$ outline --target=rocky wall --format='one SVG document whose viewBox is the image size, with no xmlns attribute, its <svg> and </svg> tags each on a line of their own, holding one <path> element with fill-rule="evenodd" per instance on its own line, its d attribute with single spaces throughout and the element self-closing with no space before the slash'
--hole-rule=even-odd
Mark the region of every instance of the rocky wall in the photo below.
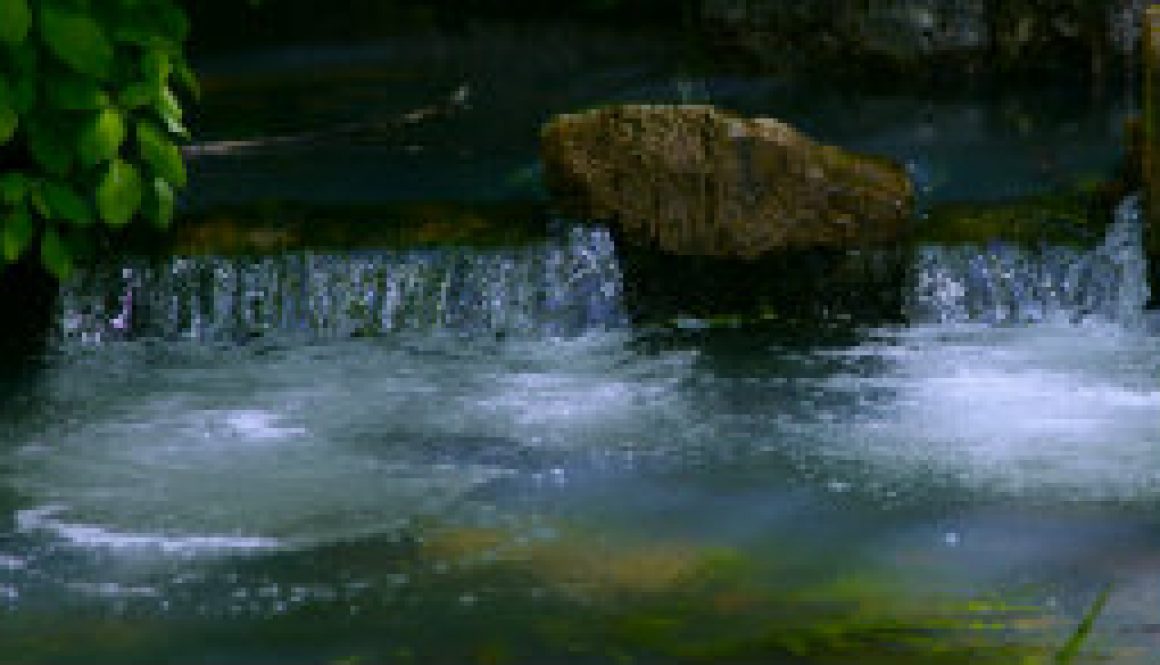
<svg viewBox="0 0 1160 665">
<path fill-rule="evenodd" d="M 1136 56 L 1144 0 L 815 0 L 807 3 L 793 0 L 704 0 L 702 15 L 704 28 L 718 46 L 731 47 L 748 55 L 763 69 L 783 70 L 807 64 L 842 65 L 858 70 L 876 67 L 888 72 L 952 78 L 963 75 L 1033 75 L 1050 71 L 1062 74 L 1086 73 L 1101 79 L 1114 73 L 1113 69 Z"/>
</svg>

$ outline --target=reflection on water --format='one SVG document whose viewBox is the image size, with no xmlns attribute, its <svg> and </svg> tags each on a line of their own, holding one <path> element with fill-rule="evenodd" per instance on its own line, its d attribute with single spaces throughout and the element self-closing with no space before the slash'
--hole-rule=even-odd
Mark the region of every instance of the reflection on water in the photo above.
<svg viewBox="0 0 1160 665">
<path fill-rule="evenodd" d="M 1132 99 L 1114 94 L 1093 98 L 1084 84 L 972 94 L 960 91 L 940 98 L 855 90 L 848 81 L 838 86 L 708 70 L 691 76 L 677 44 L 636 34 L 559 27 L 538 29 L 492 26 L 484 30 L 396 39 L 385 43 L 239 54 L 203 63 L 208 92 L 194 130 L 199 141 L 211 147 L 267 145 L 268 149 L 199 155 L 191 163 L 191 205 L 281 200 L 347 203 L 428 200 L 494 201 L 543 197 L 537 172 L 538 128 L 555 114 L 611 103 L 710 103 L 745 114 L 780 118 L 825 142 L 890 157 L 909 166 L 924 194 L 935 200 L 977 200 L 1029 196 L 1111 173 L 1121 152 L 1123 120 L 1135 109 Z"/>
</svg>

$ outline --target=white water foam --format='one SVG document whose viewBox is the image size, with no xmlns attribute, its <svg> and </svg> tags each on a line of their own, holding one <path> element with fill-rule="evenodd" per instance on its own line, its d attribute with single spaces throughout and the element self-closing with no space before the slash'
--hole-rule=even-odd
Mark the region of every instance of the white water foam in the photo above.
<svg viewBox="0 0 1160 665">
<path fill-rule="evenodd" d="M 1018 324 L 1048 322 L 1113 322 L 1127 328 L 1143 327 L 1143 309 L 1149 296 L 1140 204 L 1136 197 L 1129 197 L 1117 208 L 1114 221 L 1100 245 L 1088 250 L 1064 247 L 1045 247 L 1030 249 L 1003 243 L 982 247 L 972 245 L 923 247 L 918 255 L 909 309 L 912 320 L 919 323 L 955 323 Z"/>
<path fill-rule="evenodd" d="M 610 231 L 595 227 L 571 227 L 540 243 L 512 249 L 476 249 L 456 248 L 366 251 L 346 254 L 301 252 L 262 257 L 177 257 L 154 263 L 139 259 L 122 268 L 79 274 L 62 287 L 58 334 L 63 344 L 98 344 L 113 340 L 144 337 L 214 341 L 285 335 L 330 339 L 412 330 L 496 335 L 546 334 L 572 336 L 589 330 L 619 328 L 627 322 L 621 301 L 622 277 Z"/>
<path fill-rule="evenodd" d="M 858 347 L 848 362 L 880 361 L 880 370 L 870 375 L 852 372 L 821 380 L 820 387 L 827 392 L 860 396 L 862 406 L 854 414 L 802 427 L 822 457 L 856 463 L 863 473 L 899 490 L 932 482 L 990 494 L 1055 501 L 1154 501 L 1160 492 L 1160 339 L 1127 331 L 1117 325 L 1089 323 L 1077 326 L 1056 323 L 1008 327 L 930 325 L 884 335 L 879 341 Z"/>
<path fill-rule="evenodd" d="M 852 369 L 819 381 L 821 391 L 852 396 L 861 407 L 846 415 L 825 414 L 799 429 L 823 457 L 857 463 L 869 475 L 903 486 L 932 480 L 984 492 L 1059 500 L 1153 500 L 1160 495 L 1160 338 L 1149 333 L 1143 311 L 1148 294 L 1138 201 L 1132 198 L 1122 204 L 1103 244 L 1086 252 L 1045 249 L 1038 253 L 1010 247 L 929 247 L 919 262 L 911 312 L 917 323 L 903 330 L 882 332 L 879 338 L 835 355 Z"/>
<path fill-rule="evenodd" d="M 23 510 L 16 512 L 17 530 L 23 533 L 45 533 L 72 545 L 91 548 L 150 550 L 166 554 L 202 554 L 247 552 L 277 549 L 281 545 L 277 539 L 259 537 L 219 535 L 172 535 L 118 532 L 97 526 L 70 523 L 56 517 L 67 511 L 67 507 L 62 505 L 46 505 Z"/>
</svg>

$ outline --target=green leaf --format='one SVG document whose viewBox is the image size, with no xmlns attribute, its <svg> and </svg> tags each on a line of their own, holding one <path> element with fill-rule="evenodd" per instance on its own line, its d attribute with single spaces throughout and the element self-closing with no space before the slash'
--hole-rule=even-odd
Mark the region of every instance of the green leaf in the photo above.
<svg viewBox="0 0 1160 665">
<path fill-rule="evenodd" d="M 168 55 L 161 48 L 153 48 L 146 52 L 141 61 L 141 70 L 147 81 L 158 86 L 165 86 L 172 71 L 172 66 Z"/>
<path fill-rule="evenodd" d="M 50 218 L 64 220 L 79 225 L 86 225 L 92 222 L 94 217 L 92 209 L 86 200 L 67 185 L 54 181 L 47 181 L 41 187 L 41 191 L 46 204 L 50 211 Z"/>
<path fill-rule="evenodd" d="M 91 110 L 105 107 L 110 104 L 109 96 L 96 81 L 88 77 L 67 75 L 54 77 L 50 85 L 46 86 L 49 99 L 56 108 L 62 110 Z"/>
<path fill-rule="evenodd" d="M 149 11 L 143 11 L 139 8 L 125 8 L 129 11 L 122 10 L 119 15 L 118 20 L 112 32 L 113 38 L 118 41 L 141 46 L 147 46 L 153 43 L 159 38 L 158 29 L 155 19 Z"/>
<path fill-rule="evenodd" d="M 137 140 L 142 159 L 153 168 L 158 175 L 176 187 L 183 187 L 187 181 L 187 176 L 183 159 L 180 151 L 163 133 L 148 122 L 138 122 L 137 127 Z"/>
<path fill-rule="evenodd" d="M 37 100 L 37 90 L 39 86 L 39 65 L 37 53 L 37 49 L 21 47 L 9 51 L 12 77 L 9 82 L 11 97 L 11 104 L 19 114 L 26 114 L 31 110 Z"/>
<path fill-rule="evenodd" d="M 80 233 L 73 233 L 63 236 L 66 245 L 73 259 L 74 265 L 88 258 L 94 257 L 98 251 L 97 246 L 92 233 L 82 232 Z"/>
<path fill-rule="evenodd" d="M 201 88 L 197 76 L 187 63 L 180 59 L 175 65 L 174 70 L 174 74 L 178 83 L 196 100 L 200 99 L 201 95 Z"/>
<path fill-rule="evenodd" d="M 185 14 L 178 6 L 171 2 L 162 1 L 154 9 L 157 23 L 163 30 L 165 35 L 175 42 L 183 42 L 188 37 L 189 29 L 189 21 Z"/>
<path fill-rule="evenodd" d="M 188 129 L 183 125 L 179 119 L 165 118 L 164 121 L 166 125 L 166 128 L 171 135 L 179 137 L 188 141 L 191 137 Z"/>
<path fill-rule="evenodd" d="M 22 44 L 26 38 L 31 27 L 32 17 L 27 0 L 0 0 L 0 42 L 16 46 Z"/>
<path fill-rule="evenodd" d="M 25 207 L 19 207 L 8 214 L 4 219 L 3 231 L 0 237 L 4 258 L 11 263 L 21 257 L 30 245 L 34 235 L 35 229 L 32 219 Z"/>
<path fill-rule="evenodd" d="M 111 226 L 121 226 L 127 224 L 140 208 L 142 197 L 142 185 L 139 173 L 132 165 L 118 158 L 110 164 L 97 189 L 97 205 L 102 219 Z"/>
<path fill-rule="evenodd" d="M 73 147 L 60 123 L 55 123 L 33 118 L 27 126 L 28 147 L 35 161 L 49 173 L 60 176 L 66 175 L 72 167 L 74 155 Z"/>
<path fill-rule="evenodd" d="M 52 210 L 49 206 L 48 202 L 39 183 L 35 183 L 33 187 L 29 189 L 29 200 L 32 205 L 32 209 L 43 219 L 51 219 L 53 215 Z"/>
<path fill-rule="evenodd" d="M 119 112 L 110 108 L 102 111 L 94 116 L 83 128 L 78 145 L 78 154 L 83 165 L 92 166 L 116 157 L 126 136 L 126 130 L 124 122 Z"/>
<path fill-rule="evenodd" d="M 42 37 L 49 50 L 64 63 L 79 72 L 103 79 L 107 78 L 111 70 L 114 57 L 113 49 L 100 25 L 92 18 L 83 13 L 70 10 L 52 3 L 44 2 L 41 7 L 40 20 L 40 29 Z"/>
<path fill-rule="evenodd" d="M 16 111 L 5 103 L 4 101 L 0 101 L 0 146 L 6 144 L 14 137 L 19 124 L 19 117 Z"/>
<path fill-rule="evenodd" d="M 163 87 L 160 95 L 155 101 L 154 108 L 161 116 L 165 120 L 181 121 L 183 114 L 180 103 L 175 94 L 167 87 Z"/>
<path fill-rule="evenodd" d="M 41 260 L 44 267 L 60 281 L 66 280 L 71 275 L 73 267 L 72 254 L 68 247 L 55 229 L 47 227 L 41 240 Z"/>
<path fill-rule="evenodd" d="M 7 172 L 0 175 L 0 201 L 10 206 L 16 206 L 23 202 L 28 190 L 28 180 L 24 174 L 16 172 Z"/>
<path fill-rule="evenodd" d="M 0 147 L 13 138 L 19 125 L 19 115 L 12 101 L 12 93 L 7 79 L 0 73 Z"/>
<path fill-rule="evenodd" d="M 158 99 L 157 87 L 146 83 L 136 82 L 125 87 L 118 96 L 118 102 L 121 107 L 128 110 L 133 110 L 151 105 Z"/>
<path fill-rule="evenodd" d="M 161 228 L 168 228 L 173 221 L 176 200 L 173 189 L 168 182 L 161 178 L 154 178 L 151 191 L 147 199 L 144 211 L 148 219 Z"/>
</svg>

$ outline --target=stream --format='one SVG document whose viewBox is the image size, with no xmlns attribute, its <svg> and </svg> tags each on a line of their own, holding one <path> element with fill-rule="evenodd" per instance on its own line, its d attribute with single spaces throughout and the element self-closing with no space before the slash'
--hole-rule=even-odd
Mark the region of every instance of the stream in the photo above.
<svg viewBox="0 0 1160 665">
<path fill-rule="evenodd" d="M 915 249 L 905 325 L 790 335 L 771 327 L 633 326 L 623 301 L 622 268 L 606 227 L 553 223 L 546 239 L 516 246 L 304 249 L 269 254 L 138 257 L 80 271 L 62 290 L 48 350 L 33 375 L 10 389 L 0 404 L 0 644 L 20 662 L 338 663 L 1049 662 L 1104 590 L 1109 594 L 1083 654 L 1120 663 L 1153 663 L 1160 654 L 1160 326 L 1143 308 L 1148 295 L 1138 203 L 1130 197 L 1094 247 L 926 245 Z M 332 148 L 345 171 L 305 153 L 229 155 L 197 162 L 199 204 L 260 200 L 269 191 L 304 191 L 298 178 L 314 181 L 317 198 L 390 198 L 411 186 L 449 198 L 511 194 L 494 177 L 535 163 L 526 146 L 489 154 L 495 136 L 482 129 L 473 151 L 453 158 L 418 150 L 408 174 L 368 169 L 378 147 Z M 890 147 L 942 178 L 945 193 L 976 160 L 920 126 L 901 140 L 898 126 L 861 135 L 867 147 Z M 1121 109 L 1114 103 L 1105 116 L 1065 121 L 1025 140 L 1046 144 L 1060 125 L 1076 139 L 1054 165 L 1092 164 Z M 656 74 L 607 66 L 597 88 L 556 97 L 559 104 L 642 89 Z M 1011 148 L 1003 182 L 1021 193 L 1049 178 Z M 934 125 L 980 114 L 965 102 L 908 107 Z M 737 89 L 756 106 L 771 93 L 750 83 Z M 258 106 L 269 90 L 260 85 L 248 100 Z"/>
<path fill-rule="evenodd" d="M 579 595 L 581 605 L 677 592 L 705 553 L 724 552 L 761 562 L 751 583 L 776 591 L 813 577 L 874 574 L 906 591 L 970 598 L 1005 592 L 1073 619 L 1101 584 L 1117 584 L 1101 627 L 1108 645 L 1154 648 L 1150 596 L 1136 597 L 1158 581 L 1155 503 L 1159 498 L 1160 339 L 1141 317 L 1144 290 L 1138 214 L 1129 201 L 1102 246 L 1081 252 L 924 247 L 917 256 L 911 324 L 808 344 L 741 330 L 634 330 L 618 308 L 619 274 L 608 233 L 598 227 L 570 227 L 542 245 L 518 250 L 428 250 L 334 254 L 303 253 L 263 259 L 181 258 L 79 278 L 62 293 L 59 329 L 43 370 L 4 409 L 0 538 L 0 635 L 16 626 L 35 654 L 38 621 L 79 631 L 79 653 L 54 642 L 49 655 L 193 653 L 216 662 L 279 660 L 262 640 L 266 630 L 289 631 L 303 661 L 338 656 L 331 649 L 403 648 L 444 657 L 447 638 L 467 645 L 496 615 L 538 617 L 536 606 Z M 359 616 L 433 622 L 444 629 L 314 634 L 299 624 L 337 613 L 356 622 Z M 145 643 L 87 634 L 96 616 Z M 624 558 L 642 570 L 619 576 L 584 557 Z"/>
</svg>

